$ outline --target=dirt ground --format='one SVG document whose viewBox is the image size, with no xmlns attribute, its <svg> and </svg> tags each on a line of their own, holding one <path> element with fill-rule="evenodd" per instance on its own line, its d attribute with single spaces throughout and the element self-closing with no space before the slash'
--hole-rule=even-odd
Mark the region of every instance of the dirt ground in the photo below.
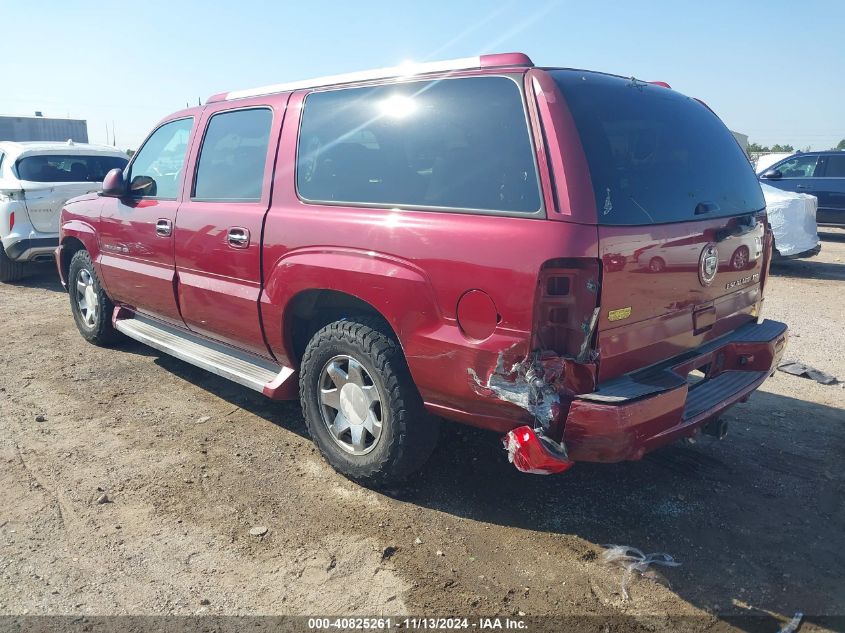
<svg viewBox="0 0 845 633">
<path fill-rule="evenodd" d="M 274 404 L 260 395 L 129 341 L 116 349 L 101 349 L 85 343 L 73 326 L 67 299 L 49 265 L 18 284 L 0 286 L 0 329 L 5 343 L 0 374 L 0 615 L 242 614 L 505 616 L 546 617 L 546 622 L 601 622 L 604 617 L 657 616 L 649 620 L 623 620 L 616 628 L 775 631 L 798 610 L 805 614 L 801 630 L 835 630 L 845 623 L 824 616 L 845 616 L 845 514 L 842 460 L 845 455 L 845 389 L 777 372 L 750 401 L 728 412 L 729 437 L 664 448 L 639 462 L 605 465 L 580 464 L 564 475 L 545 477 L 521 474 L 509 465 L 496 435 L 447 424 L 432 461 L 406 488 L 373 493 L 332 472 L 307 438 L 298 403 Z M 818 258 L 776 266 L 767 291 L 765 315 L 788 323 L 793 334 L 786 355 L 845 379 L 845 231 L 829 230 Z M 682 566 L 658 569 L 666 581 L 633 580 L 627 601 L 620 593 L 621 570 L 601 562 L 604 544 L 622 544 L 672 555 Z M 260 526 L 268 531 L 257 537 L 249 531 Z"/>
</svg>

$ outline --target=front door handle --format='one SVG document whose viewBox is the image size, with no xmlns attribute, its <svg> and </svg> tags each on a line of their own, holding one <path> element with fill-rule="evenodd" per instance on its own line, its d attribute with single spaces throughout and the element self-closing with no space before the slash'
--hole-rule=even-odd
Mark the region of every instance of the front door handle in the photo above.
<svg viewBox="0 0 845 633">
<path fill-rule="evenodd" d="M 800 184 L 796 185 L 796 188 L 803 189 L 809 189 L 812 187 L 809 185 L 805 185 Z"/>
<path fill-rule="evenodd" d="M 156 223 L 156 231 L 157 235 L 165 237 L 171 236 L 172 232 L 172 221 L 168 219 L 158 219 Z"/>
<path fill-rule="evenodd" d="M 228 230 L 227 239 L 228 244 L 233 248 L 245 249 L 249 246 L 250 240 L 250 233 L 248 229 L 240 227 L 232 227 Z"/>
</svg>

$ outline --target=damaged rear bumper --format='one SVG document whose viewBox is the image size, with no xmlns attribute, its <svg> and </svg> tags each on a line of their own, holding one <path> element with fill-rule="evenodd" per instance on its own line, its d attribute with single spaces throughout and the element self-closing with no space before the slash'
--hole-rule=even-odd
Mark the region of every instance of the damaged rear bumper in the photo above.
<svg viewBox="0 0 845 633">
<path fill-rule="evenodd" d="M 630 373 L 602 384 L 592 393 L 576 396 L 569 409 L 564 428 L 563 439 L 570 461 L 614 462 L 641 458 L 645 453 L 683 437 L 693 435 L 702 424 L 715 417 L 759 387 L 774 370 L 785 349 L 788 329 L 785 324 L 769 320 L 758 323 L 750 323 L 728 334 L 659 364 Z M 697 382 L 688 381 L 688 374 L 698 369 L 704 376 Z"/>
</svg>

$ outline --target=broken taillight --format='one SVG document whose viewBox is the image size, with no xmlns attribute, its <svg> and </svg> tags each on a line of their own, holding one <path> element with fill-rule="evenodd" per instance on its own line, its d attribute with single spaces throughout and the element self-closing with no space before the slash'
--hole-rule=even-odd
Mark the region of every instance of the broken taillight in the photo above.
<svg viewBox="0 0 845 633">
<path fill-rule="evenodd" d="M 600 267 L 598 260 L 589 258 L 560 258 L 545 262 L 540 271 L 535 302 L 534 335 L 534 348 L 586 361 L 584 354 L 589 352 L 595 321 L 595 311 L 598 305 Z"/>
<path fill-rule="evenodd" d="M 530 426 L 522 426 L 511 431 L 501 439 L 508 454 L 509 461 L 521 472 L 536 474 L 550 474 L 562 472 L 570 468 L 575 463 L 568 459 L 563 446 L 536 432 Z"/>
</svg>

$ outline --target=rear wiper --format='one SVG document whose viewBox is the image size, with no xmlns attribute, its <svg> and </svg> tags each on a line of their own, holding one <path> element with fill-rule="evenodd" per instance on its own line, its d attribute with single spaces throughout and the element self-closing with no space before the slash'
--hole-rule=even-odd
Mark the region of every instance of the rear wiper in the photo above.
<svg viewBox="0 0 845 633">
<path fill-rule="evenodd" d="M 743 235 L 756 229 L 758 224 L 756 218 L 756 214 L 753 213 L 746 216 L 742 216 L 736 226 L 732 229 L 724 228 L 716 231 L 715 238 L 715 242 L 721 242 L 731 237 L 735 237 Z"/>
</svg>

